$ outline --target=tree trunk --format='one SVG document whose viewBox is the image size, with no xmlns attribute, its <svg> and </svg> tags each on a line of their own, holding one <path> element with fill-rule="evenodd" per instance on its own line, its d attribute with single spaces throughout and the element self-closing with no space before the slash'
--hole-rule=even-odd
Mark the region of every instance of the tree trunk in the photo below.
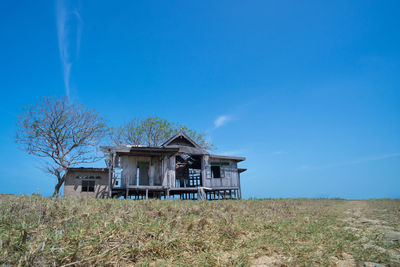
<svg viewBox="0 0 400 267">
<path fill-rule="evenodd" d="M 64 176 L 61 177 L 61 174 L 59 173 L 54 174 L 57 176 L 57 181 L 58 181 L 56 185 L 54 190 L 53 197 L 54 197 L 58 198 L 60 189 L 63 184 L 65 180 Z"/>
</svg>

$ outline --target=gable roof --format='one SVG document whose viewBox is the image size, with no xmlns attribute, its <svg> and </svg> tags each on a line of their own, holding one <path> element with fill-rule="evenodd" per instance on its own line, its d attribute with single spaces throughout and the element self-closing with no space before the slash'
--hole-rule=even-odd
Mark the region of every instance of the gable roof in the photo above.
<svg viewBox="0 0 400 267">
<path fill-rule="evenodd" d="M 199 145 L 192 139 L 182 131 L 173 136 L 161 145 L 161 147 L 168 148 L 179 148 L 179 152 L 188 154 L 201 155 L 208 154 L 208 152 Z"/>
<path fill-rule="evenodd" d="M 182 138 L 189 142 L 193 147 L 201 149 L 203 148 L 200 146 L 192 139 L 182 131 L 180 131 L 180 132 L 173 136 L 162 144 L 161 147 L 165 147 L 171 145 L 171 143 L 175 140 L 179 138 Z"/>
</svg>

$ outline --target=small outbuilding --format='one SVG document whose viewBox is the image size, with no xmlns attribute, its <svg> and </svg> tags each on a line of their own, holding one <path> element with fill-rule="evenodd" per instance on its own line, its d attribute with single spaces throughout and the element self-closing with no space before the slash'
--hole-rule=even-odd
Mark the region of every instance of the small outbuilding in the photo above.
<svg viewBox="0 0 400 267">
<path fill-rule="evenodd" d="M 104 198 L 108 197 L 109 193 L 109 168 L 82 168 L 68 168 L 66 173 L 66 177 L 64 185 L 64 196 L 67 197 L 80 197 L 80 196 L 96 198 Z"/>
</svg>

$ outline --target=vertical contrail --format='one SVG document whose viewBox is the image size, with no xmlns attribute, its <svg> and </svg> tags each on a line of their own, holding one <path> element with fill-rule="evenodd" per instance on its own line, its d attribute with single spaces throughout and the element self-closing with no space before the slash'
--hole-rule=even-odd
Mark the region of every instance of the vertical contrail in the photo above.
<svg viewBox="0 0 400 267">
<path fill-rule="evenodd" d="M 65 90 L 68 98 L 70 94 L 71 71 L 73 63 L 77 60 L 79 53 L 81 37 L 82 26 L 82 22 L 79 10 L 79 2 L 71 0 L 56 0 L 57 18 L 57 26 L 58 42 L 61 62 L 62 62 Z"/>
</svg>

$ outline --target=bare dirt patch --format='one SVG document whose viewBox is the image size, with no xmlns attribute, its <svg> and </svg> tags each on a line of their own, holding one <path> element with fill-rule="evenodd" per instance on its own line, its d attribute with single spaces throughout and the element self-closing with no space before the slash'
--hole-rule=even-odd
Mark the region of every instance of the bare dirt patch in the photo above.
<svg viewBox="0 0 400 267">
<path fill-rule="evenodd" d="M 343 228 L 347 231 L 351 231 L 360 237 L 361 244 L 362 248 L 361 252 L 370 255 L 370 258 L 374 258 L 378 261 L 374 262 L 364 261 L 363 266 L 385 266 L 385 264 L 396 266 L 400 266 L 400 231 L 397 230 L 400 217 L 400 207 L 398 201 L 382 200 L 371 200 L 369 201 L 347 201 L 344 206 L 347 210 L 343 212 L 344 216 L 340 220 L 344 222 L 346 226 Z M 386 209 L 381 208 L 386 205 Z"/>
<path fill-rule="evenodd" d="M 257 258 L 251 261 L 251 266 L 256 267 L 273 267 L 278 266 L 280 267 L 287 266 L 281 262 L 283 262 L 283 260 L 282 256 L 277 255 L 273 256 L 269 256 L 265 255 Z"/>
</svg>

